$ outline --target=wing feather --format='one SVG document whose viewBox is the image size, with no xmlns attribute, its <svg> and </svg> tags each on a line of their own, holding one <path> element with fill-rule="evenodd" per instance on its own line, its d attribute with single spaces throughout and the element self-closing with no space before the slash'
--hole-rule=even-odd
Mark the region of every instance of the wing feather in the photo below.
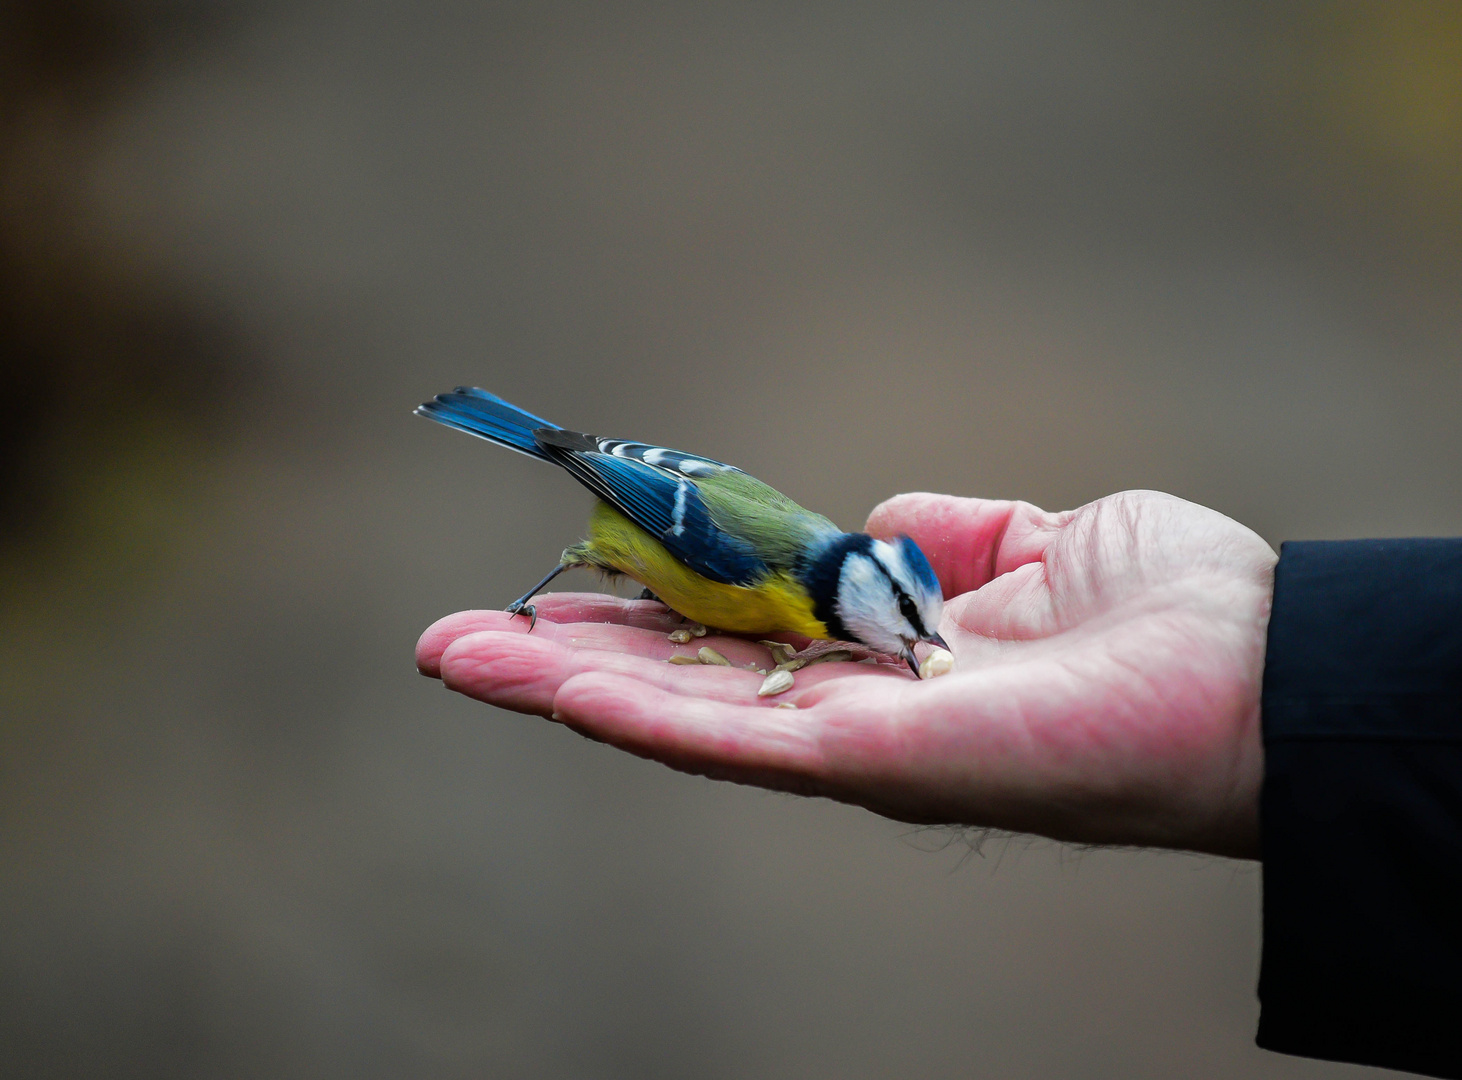
<svg viewBox="0 0 1462 1080">
<path fill-rule="evenodd" d="M 724 531 L 712 518 L 695 480 L 733 469 L 718 462 L 648 445 L 603 439 L 561 429 L 539 429 L 533 434 L 544 454 L 570 472 L 581 483 L 655 537 L 681 562 L 709 579 L 727 584 L 748 585 L 768 569 L 747 540 Z"/>
</svg>

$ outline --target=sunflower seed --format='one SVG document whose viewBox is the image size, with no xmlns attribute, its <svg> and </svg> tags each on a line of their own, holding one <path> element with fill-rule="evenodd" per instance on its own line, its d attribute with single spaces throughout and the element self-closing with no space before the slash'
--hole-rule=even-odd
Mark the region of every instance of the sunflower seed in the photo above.
<svg viewBox="0 0 1462 1080">
<path fill-rule="evenodd" d="M 693 635 L 691 631 L 682 627 L 671 632 L 667 636 L 671 642 L 682 644 L 687 643 L 692 639 Z"/>
<path fill-rule="evenodd" d="M 729 660 L 715 650 L 709 647 L 703 647 L 698 650 L 697 656 L 701 664 L 719 666 L 732 666 Z"/>
<path fill-rule="evenodd" d="M 947 674 L 954 669 L 954 657 L 949 651 L 936 647 L 928 654 L 920 666 L 919 673 L 920 679 L 929 679 Z"/>
<path fill-rule="evenodd" d="M 794 672 L 806 666 L 810 662 L 805 658 L 794 657 L 784 662 L 777 664 L 773 670 L 777 671 Z"/>
<path fill-rule="evenodd" d="M 668 663 L 675 665 L 699 665 L 701 662 L 698 657 L 684 654 L 674 654 L 668 658 Z"/>
<path fill-rule="evenodd" d="M 706 636 L 708 632 L 708 628 L 702 624 L 696 623 L 692 623 L 689 628 L 691 635 L 698 638 Z"/>
<path fill-rule="evenodd" d="M 792 688 L 795 680 L 791 672 L 787 671 L 777 670 L 767 676 L 758 691 L 758 696 L 773 696 L 784 692 Z"/>
<path fill-rule="evenodd" d="M 770 650 L 775 663 L 780 664 L 790 661 L 795 654 L 793 647 L 785 643 L 769 640 L 762 640 L 757 642 Z"/>
<path fill-rule="evenodd" d="M 781 709 L 796 709 L 799 707 L 793 702 L 788 701 L 784 702 L 780 702 L 773 706 L 774 708 Z"/>
</svg>

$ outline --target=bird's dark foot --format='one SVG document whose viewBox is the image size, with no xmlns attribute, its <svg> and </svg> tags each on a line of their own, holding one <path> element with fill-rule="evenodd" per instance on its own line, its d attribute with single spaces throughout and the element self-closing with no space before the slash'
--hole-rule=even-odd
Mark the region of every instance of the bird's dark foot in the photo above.
<svg viewBox="0 0 1462 1080">
<path fill-rule="evenodd" d="M 530 619 L 529 634 L 536 625 L 536 608 L 529 601 L 540 592 L 555 578 L 566 570 L 581 564 L 561 562 L 528 592 L 512 603 L 505 610 L 511 615 L 526 614 Z"/>
<path fill-rule="evenodd" d="M 530 624 L 529 631 L 530 635 L 536 624 L 536 609 L 535 605 L 519 601 L 509 605 L 505 610 L 512 616 L 525 615 L 530 618 Z"/>
</svg>

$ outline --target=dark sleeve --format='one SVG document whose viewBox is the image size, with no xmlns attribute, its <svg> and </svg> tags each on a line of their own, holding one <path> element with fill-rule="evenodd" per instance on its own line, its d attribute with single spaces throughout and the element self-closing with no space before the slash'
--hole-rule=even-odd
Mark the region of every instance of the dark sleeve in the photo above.
<svg viewBox="0 0 1462 1080">
<path fill-rule="evenodd" d="M 1462 1077 L 1462 539 L 1286 543 L 1277 568 L 1263 687 L 1264 780 L 1261 807 L 1264 909 L 1258 1045 L 1280 1052 L 1409 1070 L 1442 1077 Z"/>
</svg>

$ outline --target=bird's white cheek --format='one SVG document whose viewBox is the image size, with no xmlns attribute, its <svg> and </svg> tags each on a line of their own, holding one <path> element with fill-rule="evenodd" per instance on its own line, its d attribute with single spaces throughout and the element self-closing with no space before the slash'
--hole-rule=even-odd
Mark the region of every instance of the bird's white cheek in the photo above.
<svg viewBox="0 0 1462 1080">
<path fill-rule="evenodd" d="M 901 634 L 912 635 L 912 630 L 902 618 L 894 614 L 897 610 L 887 579 L 868 557 L 853 554 L 846 562 L 840 579 L 837 604 L 839 617 L 850 634 L 858 640 L 881 651 L 897 653 L 902 647 Z"/>
</svg>

